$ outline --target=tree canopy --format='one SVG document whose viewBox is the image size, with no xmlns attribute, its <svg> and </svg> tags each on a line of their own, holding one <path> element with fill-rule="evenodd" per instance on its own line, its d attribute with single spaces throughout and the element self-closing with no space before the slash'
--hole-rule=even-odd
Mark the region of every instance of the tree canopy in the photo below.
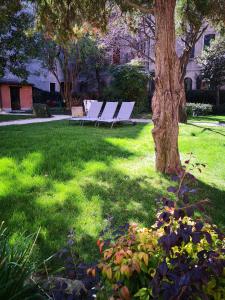
<svg viewBox="0 0 225 300">
<path fill-rule="evenodd" d="M 225 41 L 224 37 L 218 37 L 216 40 L 211 43 L 210 47 L 208 47 L 203 51 L 202 55 L 198 58 L 198 62 L 201 64 L 202 68 L 201 75 L 202 73 L 202 78 L 207 80 L 209 84 L 212 89 L 218 88 L 225 84 Z"/>
<path fill-rule="evenodd" d="M 28 6 L 24 1 L 20 0 L 10 1 L 12 0 L 2 0 L 0 4 L 0 45 L 1 43 L 0 51 L 0 77 L 3 77 L 7 71 L 12 73 L 23 78 L 27 77 L 28 73 L 26 69 L 26 62 L 32 57 L 36 56 L 36 44 L 35 39 L 33 34 L 34 18 L 32 11 L 32 7 Z"/>
</svg>

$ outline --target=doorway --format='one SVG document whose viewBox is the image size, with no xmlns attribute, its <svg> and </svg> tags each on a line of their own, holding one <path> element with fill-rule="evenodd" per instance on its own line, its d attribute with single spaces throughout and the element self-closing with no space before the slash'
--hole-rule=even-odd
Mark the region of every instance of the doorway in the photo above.
<svg viewBox="0 0 225 300">
<path fill-rule="evenodd" d="M 11 86 L 10 88 L 11 104 L 11 109 L 14 110 L 20 110 L 21 106 L 20 108 L 20 87 Z"/>
</svg>

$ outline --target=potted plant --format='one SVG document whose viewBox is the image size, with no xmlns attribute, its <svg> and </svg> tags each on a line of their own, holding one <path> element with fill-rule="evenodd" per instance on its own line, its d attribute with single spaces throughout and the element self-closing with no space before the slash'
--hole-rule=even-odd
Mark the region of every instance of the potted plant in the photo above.
<svg viewBox="0 0 225 300">
<path fill-rule="evenodd" d="M 84 116 L 83 102 L 81 97 L 79 97 L 75 92 L 73 93 L 72 94 L 71 109 L 72 117 L 80 117 Z"/>
</svg>

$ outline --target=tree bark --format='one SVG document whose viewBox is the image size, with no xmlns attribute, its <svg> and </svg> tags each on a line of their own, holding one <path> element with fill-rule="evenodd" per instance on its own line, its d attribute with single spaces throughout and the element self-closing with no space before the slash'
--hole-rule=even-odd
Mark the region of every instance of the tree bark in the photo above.
<svg viewBox="0 0 225 300">
<path fill-rule="evenodd" d="M 101 86 L 100 78 L 101 80 L 100 76 L 100 72 L 99 68 L 96 67 L 95 71 L 96 75 L 97 86 L 98 92 L 98 97 L 101 97 L 102 93 Z"/>
<path fill-rule="evenodd" d="M 216 107 L 218 108 L 220 105 L 220 88 L 218 87 L 216 87 Z"/>
<path fill-rule="evenodd" d="M 178 147 L 178 138 L 179 128 L 178 124 L 179 120 L 179 109 L 183 100 L 184 84 L 181 78 L 181 68 L 180 61 L 176 53 L 176 47 L 175 24 L 174 16 L 176 3 L 176 0 L 156 0 L 155 5 L 156 38 L 156 46 L 155 83 L 156 87 L 152 102 L 153 118 L 154 127 L 152 131 L 155 144 L 156 158 L 156 170 L 165 173 L 172 174 L 177 172 L 181 165 Z"/>
</svg>

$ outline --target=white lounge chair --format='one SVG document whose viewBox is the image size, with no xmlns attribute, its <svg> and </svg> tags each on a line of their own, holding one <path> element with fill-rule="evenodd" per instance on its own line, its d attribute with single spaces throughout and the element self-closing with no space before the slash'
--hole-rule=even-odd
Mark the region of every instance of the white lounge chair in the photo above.
<svg viewBox="0 0 225 300">
<path fill-rule="evenodd" d="M 131 122 L 133 123 L 130 118 L 134 108 L 135 102 L 123 102 L 121 105 L 120 109 L 116 117 L 114 118 L 106 118 L 104 119 L 100 118 L 99 117 L 98 122 L 112 123 L 111 126 L 112 128 L 115 123 L 124 122 Z"/>
<path fill-rule="evenodd" d="M 94 100 L 88 99 L 87 100 L 83 100 L 84 108 L 86 115 L 87 115 L 92 103 L 94 102 L 98 102 L 98 100 Z"/>
<path fill-rule="evenodd" d="M 101 102 L 95 101 L 91 103 L 90 108 L 88 111 L 87 116 L 76 118 L 71 118 L 70 121 L 79 121 L 83 124 L 86 121 L 95 121 L 97 120 L 101 110 L 103 103 L 104 102 Z"/>
<path fill-rule="evenodd" d="M 113 119 L 114 116 L 118 105 L 118 102 L 106 102 L 106 104 L 102 113 L 100 117 L 96 120 L 99 127 L 100 122 L 104 122 L 108 123 L 108 119 L 109 120 Z"/>
</svg>

